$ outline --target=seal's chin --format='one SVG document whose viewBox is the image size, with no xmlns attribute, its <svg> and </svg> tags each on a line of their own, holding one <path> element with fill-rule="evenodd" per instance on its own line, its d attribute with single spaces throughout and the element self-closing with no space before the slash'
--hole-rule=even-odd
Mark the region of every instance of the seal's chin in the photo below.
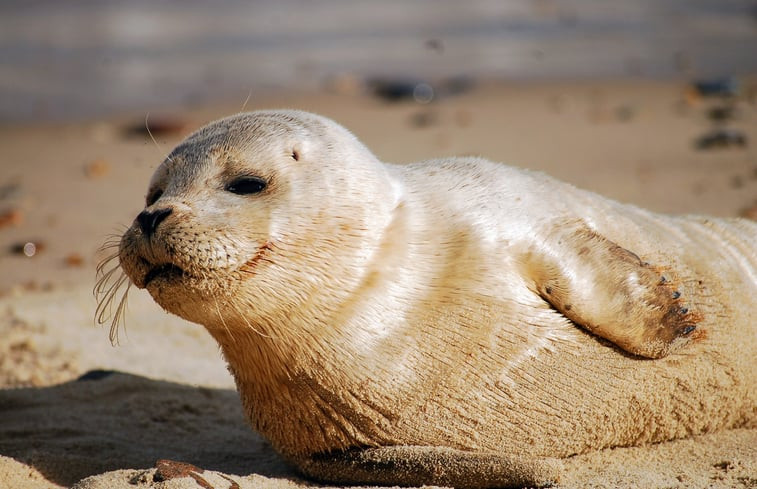
<svg viewBox="0 0 757 489">
<path fill-rule="evenodd" d="M 145 288 L 154 281 L 159 280 L 166 280 L 170 281 L 179 279 L 184 276 L 184 270 L 173 264 L 167 263 L 153 266 L 148 270 L 143 280 L 143 287 Z"/>
</svg>

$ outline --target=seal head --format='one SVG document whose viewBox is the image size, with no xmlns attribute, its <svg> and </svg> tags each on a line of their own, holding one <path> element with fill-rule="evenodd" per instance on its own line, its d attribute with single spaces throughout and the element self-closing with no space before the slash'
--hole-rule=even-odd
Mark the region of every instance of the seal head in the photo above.
<svg viewBox="0 0 757 489">
<path fill-rule="evenodd" d="M 147 289 L 155 300 L 167 310 L 189 320 L 211 327 L 223 327 L 230 297 L 249 297 L 241 314 L 247 322 L 279 313 L 281 308 L 293 308 L 318 292 L 324 282 L 357 280 L 354 267 L 337 271 L 339 264 L 368 259 L 395 202 L 385 199 L 395 184 L 380 162 L 348 131 L 314 115 L 296 112 L 260 112 L 223 119 L 199 130 L 174 149 L 153 175 L 144 209 L 121 239 L 120 259 L 122 268 L 137 287 Z M 276 270 L 258 274 L 261 268 Z"/>
</svg>

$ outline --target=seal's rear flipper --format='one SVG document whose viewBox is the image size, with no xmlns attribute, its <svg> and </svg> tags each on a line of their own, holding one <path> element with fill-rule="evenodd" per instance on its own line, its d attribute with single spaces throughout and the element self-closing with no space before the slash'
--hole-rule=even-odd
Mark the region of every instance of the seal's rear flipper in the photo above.
<svg viewBox="0 0 757 489">
<path fill-rule="evenodd" d="M 506 456 L 490 453 L 476 453 L 441 447 L 401 446 L 358 449 L 320 454 L 299 462 L 298 466 L 307 476 L 324 482 L 344 484 L 373 484 L 410 486 L 433 485 L 451 486 L 461 488 L 548 487 L 557 482 L 559 469 L 563 466 L 558 459 L 534 459 Z"/>
</svg>

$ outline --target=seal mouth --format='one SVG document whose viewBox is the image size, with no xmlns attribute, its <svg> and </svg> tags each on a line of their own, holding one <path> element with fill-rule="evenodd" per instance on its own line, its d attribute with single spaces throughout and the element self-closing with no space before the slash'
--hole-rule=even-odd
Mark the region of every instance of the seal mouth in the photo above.
<svg viewBox="0 0 757 489">
<path fill-rule="evenodd" d="M 181 278 L 184 274 L 184 270 L 173 264 L 168 263 L 164 264 L 158 265 L 149 269 L 143 280 L 144 287 L 146 287 L 153 281 L 160 278 L 167 279 L 174 279 Z"/>
</svg>

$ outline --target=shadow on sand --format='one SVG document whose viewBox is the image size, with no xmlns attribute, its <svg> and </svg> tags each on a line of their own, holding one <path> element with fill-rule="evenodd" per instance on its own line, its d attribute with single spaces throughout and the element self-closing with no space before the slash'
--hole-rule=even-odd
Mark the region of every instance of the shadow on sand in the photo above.
<svg viewBox="0 0 757 489">
<path fill-rule="evenodd" d="M 0 390 L 0 453 L 34 467 L 53 483 L 68 486 L 87 476 L 118 469 L 153 467 L 157 459 L 169 459 L 191 463 L 205 469 L 240 475 L 256 473 L 271 477 L 293 478 L 297 476 L 262 438 L 250 429 L 244 420 L 238 395 L 234 390 L 195 387 L 110 371 L 91 371 L 74 381 L 50 387 Z"/>
</svg>

